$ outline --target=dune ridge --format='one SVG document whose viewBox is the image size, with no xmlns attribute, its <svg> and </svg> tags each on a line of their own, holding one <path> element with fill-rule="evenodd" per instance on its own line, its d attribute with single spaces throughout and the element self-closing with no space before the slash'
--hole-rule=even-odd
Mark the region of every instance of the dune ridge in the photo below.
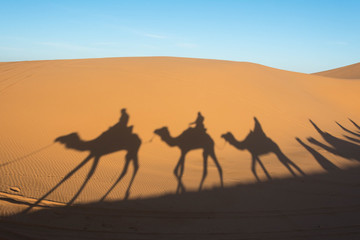
<svg viewBox="0 0 360 240">
<path fill-rule="evenodd" d="M 126 198 L 132 200 L 154 198 L 175 193 L 180 181 L 174 174 L 174 169 L 180 158 L 180 150 L 167 144 L 153 131 L 166 126 L 172 138 L 180 135 L 195 120 L 199 110 L 205 118 L 204 122 L 207 132 L 214 142 L 215 153 L 222 170 L 225 191 L 233 186 L 258 182 L 277 181 L 301 181 L 309 175 L 326 173 L 336 175 L 337 182 L 354 190 L 351 181 L 341 182 L 342 172 L 359 166 L 359 155 L 360 113 L 358 108 L 360 87 L 360 82 L 286 71 L 251 63 L 214 60 L 164 57 L 112 58 L 0 63 L 0 166 L 0 191 L 2 195 L 0 202 L 0 216 L 12 216 L 27 219 L 39 209 L 38 205 L 46 205 L 46 201 L 70 206 L 80 204 L 101 202 L 105 204 Z M 139 170 L 131 185 L 133 164 L 126 168 L 126 150 L 100 156 L 98 160 L 88 158 L 89 151 L 69 148 L 53 140 L 75 132 L 83 142 L 92 141 L 118 123 L 121 108 L 126 108 L 129 115 L 129 124 L 142 141 L 138 154 Z M 198 190 L 206 166 L 208 170 L 203 186 L 204 191 L 219 188 L 220 184 L 218 167 L 211 161 L 206 165 L 201 150 L 193 150 L 186 155 L 182 182 L 188 193 Z M 240 142 L 252 131 L 256 131 L 260 125 L 264 134 L 256 135 L 251 147 L 260 151 L 267 136 L 281 150 L 259 155 L 254 171 L 248 149 L 237 149 L 227 143 L 221 136 L 230 131 Z M 341 202 L 330 198 L 330 204 L 342 204 L 353 201 L 350 191 Z M 79 216 L 79 223 L 90 224 L 86 229 L 91 231 L 92 227 L 85 216 Z M 221 198 L 217 189 L 208 205 L 213 206 L 215 199 Z M 286 165 L 290 162 L 300 170 L 292 172 Z M 5 230 L 12 236 L 15 225 L 10 224 Z M 325 177 L 328 181 L 324 191 L 330 190 L 331 180 Z M 27 228 L 25 236 L 37 233 Z M 184 209 L 196 211 L 184 203 Z M 29 204 L 16 204 L 30 200 Z M 292 206 L 296 212 L 299 205 Z M 54 220 L 60 221 L 55 213 Z M 105 141 L 102 145 L 113 144 Z M 11 198 L 15 194 L 19 199 Z M 325 201 L 323 197 L 318 203 Z"/>
<path fill-rule="evenodd" d="M 351 79 L 360 79 L 360 63 L 356 63 L 354 64 L 348 65 L 343 67 L 332 69 L 325 71 L 314 73 L 316 75 L 334 78 Z"/>
</svg>

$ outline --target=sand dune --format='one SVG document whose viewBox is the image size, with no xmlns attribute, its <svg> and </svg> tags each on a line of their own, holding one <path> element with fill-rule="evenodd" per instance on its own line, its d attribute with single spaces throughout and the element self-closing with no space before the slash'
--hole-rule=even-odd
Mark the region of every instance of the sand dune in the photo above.
<svg viewBox="0 0 360 240">
<path fill-rule="evenodd" d="M 209 199 L 197 204 L 214 208 L 218 198 L 224 206 L 234 194 L 239 201 L 247 189 L 267 188 L 264 193 L 277 202 L 276 196 L 271 194 L 272 184 L 258 184 L 251 167 L 252 161 L 251 152 L 259 152 L 255 170 L 260 181 L 277 181 L 281 184 L 294 183 L 290 190 L 298 197 L 312 184 L 306 179 L 325 178 L 322 196 L 313 206 L 308 198 L 306 207 L 302 198 L 292 198 L 295 204 L 288 207 L 294 212 L 320 207 L 331 193 L 332 183 L 345 186 L 348 191 L 342 199 L 329 198 L 329 206 L 341 209 L 358 195 L 357 188 L 352 186 L 359 180 L 355 173 L 350 179 L 341 180 L 352 168 L 358 169 L 360 158 L 359 144 L 360 124 L 359 100 L 360 82 L 351 80 L 285 71 L 251 63 L 213 60 L 161 57 L 148 57 L 16 62 L 0 63 L 0 194 L 0 214 L 6 227 L 2 230 L 9 239 L 36 236 L 41 230 L 26 225 L 29 218 L 35 217 L 38 225 L 45 226 L 44 238 L 50 238 L 49 232 L 61 232 L 75 239 L 79 228 L 98 232 L 93 216 L 99 215 L 107 221 L 122 221 L 109 213 L 128 203 L 118 202 L 128 196 L 130 205 L 143 206 L 146 211 L 162 204 L 162 195 L 166 194 L 175 199 L 179 198 L 179 205 L 168 205 L 176 211 L 188 211 L 190 215 L 172 221 L 184 226 L 196 226 L 186 236 L 196 238 L 191 234 L 202 228 L 212 228 L 216 233 L 233 231 L 235 226 L 214 228 L 219 220 L 214 220 L 213 225 L 193 225 L 188 216 L 198 217 L 191 201 L 181 199 L 191 196 Z M 205 118 L 205 126 L 209 135 L 215 143 L 215 153 L 222 169 L 225 190 L 220 190 L 219 170 L 210 158 L 208 165 L 208 171 L 203 188 L 206 193 L 182 196 L 171 196 L 178 188 L 179 182 L 173 171 L 180 157 L 180 150 L 175 147 L 170 147 L 158 136 L 153 134 L 155 129 L 167 126 L 172 136 L 179 136 L 195 119 L 199 110 Z M 106 155 L 104 149 L 115 145 L 110 140 L 94 141 L 103 133 L 118 122 L 121 108 L 126 108 L 129 115 L 129 123 L 142 142 L 138 153 L 139 169 L 130 187 L 134 167 L 131 161 L 123 178 L 118 179 L 124 168 L 126 151 L 116 151 Z M 203 175 L 204 162 L 201 150 L 189 151 L 185 159 L 183 185 L 188 192 L 197 191 Z M 255 126 L 254 116 L 263 132 L 256 135 L 246 149 L 240 150 L 225 142 L 221 135 L 230 131 L 237 140 L 243 140 Z M 79 213 L 76 218 L 80 224 L 68 232 L 66 209 L 36 212 L 47 207 L 80 204 L 68 211 L 81 212 L 82 206 L 92 208 L 91 213 Z M 77 132 L 84 151 L 69 149 L 54 139 Z M 291 236 L 304 236 L 300 232 L 308 227 L 295 224 L 292 228 L 279 229 L 275 231 L 291 231 Z M 351 216 L 351 220 L 341 227 L 353 232 L 353 225 L 360 223 Z M 324 220 L 325 211 L 308 217 L 312 222 Z M 129 238 L 148 238 L 146 229 L 140 231 L 144 235 L 125 235 Z M 125 219 L 125 226 L 137 221 L 130 209 L 130 219 Z M 275 211 L 278 205 L 263 205 L 263 211 Z M 103 151 L 98 157 L 90 156 L 87 150 Z M 237 210 L 245 212 L 247 204 L 241 200 Z M 308 183 L 298 190 L 296 184 L 302 179 Z M 269 149 L 266 145 L 267 138 L 276 144 Z M 256 222 L 262 220 L 257 218 L 248 224 L 256 229 Z M 24 231 L 17 236 L 14 229 L 21 226 Z M 282 196 L 289 194 L 280 188 L 275 191 Z M 156 231 L 171 232 L 171 226 Z M 318 236 L 312 230 L 305 236 Z M 263 197 L 255 194 L 248 201 Z M 231 203 L 225 211 L 229 211 L 236 205 Z M 46 225 L 50 217 L 55 225 Z M 111 210 L 102 215 L 103 207 Z M 174 232 L 182 232 L 181 228 L 174 228 Z M 161 208 L 157 210 L 167 212 L 168 208 Z M 267 232 L 268 228 L 262 228 L 261 233 Z M 226 218 L 238 218 L 233 216 L 226 214 Z M 300 229 L 297 235 L 295 225 Z M 95 235 L 99 238 L 109 235 Z M 339 222 L 329 227 L 335 228 Z"/>
<path fill-rule="evenodd" d="M 316 75 L 334 78 L 353 79 L 360 79 L 360 63 L 355 63 L 357 64 L 354 64 L 342 67 L 329 70 L 316 73 L 313 73 Z"/>
</svg>

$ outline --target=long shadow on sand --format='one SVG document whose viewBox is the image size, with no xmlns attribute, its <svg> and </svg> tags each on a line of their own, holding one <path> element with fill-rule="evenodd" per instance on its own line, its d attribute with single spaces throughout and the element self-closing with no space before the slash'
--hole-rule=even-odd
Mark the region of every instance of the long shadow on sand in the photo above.
<svg viewBox="0 0 360 240">
<path fill-rule="evenodd" d="M 340 127 L 346 132 L 351 134 L 357 137 L 360 137 L 360 134 L 359 134 L 348 129 L 342 126 L 340 123 L 336 122 L 336 124 Z"/>
<path fill-rule="evenodd" d="M 103 201 L 106 197 L 115 187 L 121 180 L 126 175 L 130 162 L 132 162 L 134 167 L 134 171 L 125 195 L 126 200 L 129 196 L 131 187 L 139 167 L 138 160 L 138 153 L 141 143 L 141 141 L 138 135 L 132 133 L 133 126 L 127 127 L 128 116 L 124 108 L 122 111 L 122 116 L 119 122 L 110 128 L 95 139 L 88 141 L 81 140 L 77 133 L 72 133 L 68 135 L 56 138 L 55 142 L 59 142 L 65 145 L 66 148 L 73 149 L 79 151 L 90 151 L 89 155 L 50 190 L 39 199 L 36 202 L 33 206 L 29 207 L 26 211 L 29 211 L 32 207 L 36 206 L 65 182 L 93 158 L 93 161 L 90 169 L 84 181 L 77 192 L 67 204 L 70 205 L 76 200 L 87 184 L 93 175 L 98 165 L 100 158 L 105 155 L 108 154 L 123 150 L 127 151 L 125 158 L 125 164 L 122 172 L 117 180 L 101 199 Z"/>
<path fill-rule="evenodd" d="M 359 129 L 356 133 L 355 129 L 354 131 L 352 131 L 344 127 L 338 123 L 336 122 L 343 130 L 353 135 L 355 135 L 351 137 L 344 134 L 343 136 L 349 140 L 350 140 L 356 143 L 360 143 L 360 126 L 352 120 L 350 118 L 349 121 L 358 129 Z"/>
<path fill-rule="evenodd" d="M 314 122 L 310 120 L 311 124 L 313 125 L 316 130 L 326 142 L 328 145 L 324 144 L 313 138 L 312 137 L 308 138 L 308 141 L 315 145 L 316 145 L 335 155 L 340 156 L 347 159 L 352 160 L 360 161 L 360 145 L 357 144 L 343 139 L 341 139 L 321 130 Z M 337 125 L 341 126 L 346 132 L 351 131 L 343 127 L 339 124 Z M 354 140 L 358 140 L 356 139 L 354 138 Z M 350 139 L 352 139 L 351 136 Z"/>
<path fill-rule="evenodd" d="M 349 121 L 351 121 L 356 128 L 357 128 L 359 133 L 360 133 L 360 126 L 355 122 L 351 119 L 349 117 Z"/>
<path fill-rule="evenodd" d="M 39 205 L 40 210 L 0 218 L 0 239 L 161 239 L 284 239 L 339 240 L 360 239 L 359 223 L 360 219 L 359 191 L 360 177 L 360 167 L 356 168 L 311 175 L 295 178 L 276 179 L 269 181 L 250 184 L 242 184 L 226 188 L 218 188 L 196 192 L 188 192 L 181 194 L 172 194 L 150 198 L 136 199 L 131 199 L 124 201 L 100 202 L 70 206 L 45 208 Z"/>
<path fill-rule="evenodd" d="M 223 187 L 223 178 L 222 169 L 219 163 L 215 154 L 214 146 L 214 142 L 212 138 L 207 134 L 203 124 L 204 118 L 199 111 L 197 120 L 190 124 L 197 124 L 194 128 L 190 127 L 178 136 L 176 137 L 172 137 L 167 127 L 163 127 L 155 130 L 154 133 L 160 136 L 163 141 L 171 147 L 178 147 L 181 151 L 181 155 L 179 160 L 174 170 L 174 174 L 178 182 L 176 193 L 182 193 L 186 191 L 185 187 L 182 182 L 182 177 L 184 172 L 185 158 L 187 153 L 192 150 L 199 149 L 203 149 L 203 175 L 200 183 L 199 190 L 201 190 L 205 179 L 207 175 L 207 165 L 208 155 L 212 158 L 218 170 L 220 178 L 220 183 Z"/>
<path fill-rule="evenodd" d="M 329 172 L 339 171 L 341 169 L 339 168 L 329 160 L 313 148 L 306 144 L 298 138 L 296 138 L 297 141 L 307 150 L 308 150 L 323 169 Z"/>
<path fill-rule="evenodd" d="M 236 148 L 240 150 L 248 150 L 252 156 L 252 160 L 251 169 L 256 179 L 260 182 L 256 169 L 256 162 L 260 165 L 268 179 L 271 180 L 271 176 L 260 159 L 259 157 L 267 154 L 274 153 L 282 164 L 283 164 L 294 177 L 298 176 L 297 175 L 294 170 L 295 170 L 302 175 L 306 174 L 292 161 L 282 152 L 280 148 L 273 140 L 266 136 L 259 122 L 254 116 L 255 124 L 254 130 L 249 133 L 243 141 L 238 141 L 231 132 L 227 132 L 221 136 L 223 138 Z"/>
</svg>

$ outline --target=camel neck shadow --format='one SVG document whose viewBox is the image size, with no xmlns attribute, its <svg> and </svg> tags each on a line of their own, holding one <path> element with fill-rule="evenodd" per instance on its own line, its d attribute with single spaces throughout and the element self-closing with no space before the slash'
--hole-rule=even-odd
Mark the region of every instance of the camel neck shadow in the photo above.
<svg viewBox="0 0 360 240">
<path fill-rule="evenodd" d="M 63 177 L 58 183 L 39 199 L 38 199 L 36 203 L 25 211 L 29 211 L 33 207 L 37 205 L 47 197 L 89 162 L 93 160 L 89 171 L 79 189 L 66 205 L 70 205 L 74 203 L 94 174 L 97 167 L 98 167 L 99 161 L 104 155 L 124 150 L 126 151 L 124 167 L 119 177 L 100 200 L 101 201 L 105 200 L 105 199 L 127 173 L 129 165 L 132 162 L 134 170 L 132 176 L 125 194 L 125 200 L 129 197 L 132 184 L 139 168 L 138 157 L 138 152 L 141 144 L 141 140 L 137 134 L 132 133 L 133 126 L 128 127 L 123 123 L 129 119 L 125 117 L 116 124 L 101 134 L 95 139 L 87 141 L 82 140 L 77 133 L 73 133 L 56 138 L 55 141 L 64 144 L 66 148 L 79 151 L 88 151 L 89 155 L 74 168 Z"/>
<path fill-rule="evenodd" d="M 299 175 L 297 174 L 304 175 L 306 174 L 292 161 L 282 152 L 280 148 L 271 138 L 267 137 L 260 123 L 256 117 L 254 117 L 255 125 L 253 130 L 241 141 L 237 140 L 231 132 L 227 132 L 221 136 L 223 138 L 238 150 L 246 150 L 250 152 L 252 158 L 251 165 L 251 169 L 257 181 L 261 181 L 257 173 L 256 169 L 256 165 L 259 164 L 262 169 L 268 180 L 271 180 L 272 178 L 269 172 L 261 161 L 260 156 L 266 155 L 272 153 L 276 155 L 278 159 L 287 169 L 295 178 Z"/>
</svg>

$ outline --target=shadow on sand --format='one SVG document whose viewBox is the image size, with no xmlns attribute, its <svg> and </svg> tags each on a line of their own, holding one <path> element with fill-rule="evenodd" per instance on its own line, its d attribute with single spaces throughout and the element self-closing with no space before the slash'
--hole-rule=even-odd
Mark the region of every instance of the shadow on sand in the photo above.
<svg viewBox="0 0 360 240">
<path fill-rule="evenodd" d="M 357 144 L 334 136 L 327 132 L 322 131 L 314 122 L 310 120 L 310 122 L 321 136 L 323 139 L 328 145 L 325 144 L 320 142 L 314 138 L 310 137 L 308 141 L 317 146 L 333 154 L 347 159 L 352 160 L 360 161 L 360 145 Z M 344 131 L 348 132 L 353 133 L 353 132 L 345 128 L 341 125 L 337 123 Z M 360 140 L 355 138 L 347 137 L 349 139 L 354 139 L 355 141 Z M 356 126 L 355 122 L 352 121 L 355 125 Z"/>
<path fill-rule="evenodd" d="M 157 197 L 141 199 L 130 199 L 126 201 L 99 202 L 77 205 L 58 207 L 48 207 L 38 206 L 37 210 L 6 217 L 0 218 L 0 239 L 36 239 L 40 237 L 44 239 L 207 239 L 317 239 L 331 240 L 346 239 L 360 239 L 359 223 L 360 219 L 359 191 L 360 179 L 360 167 L 355 168 L 294 178 L 276 179 L 269 181 L 250 184 L 242 184 L 226 188 L 218 188 L 196 192 L 188 192 L 181 194 L 171 194 Z"/>
<path fill-rule="evenodd" d="M 323 169 L 329 172 L 335 171 L 339 171 L 341 169 L 339 168 L 329 160 L 313 148 L 306 144 L 298 138 L 296 138 L 297 141 L 308 151 L 310 152 L 315 159 Z"/>
<path fill-rule="evenodd" d="M 310 122 L 316 130 L 322 137 L 330 146 L 327 145 L 320 142 L 314 138 L 310 137 L 308 139 L 309 142 L 335 155 L 343 157 L 350 160 L 360 160 L 360 145 L 354 143 L 360 143 L 360 139 L 343 135 L 348 139 L 354 142 L 350 142 L 346 140 L 338 138 L 328 133 L 323 131 L 310 119 Z M 298 138 L 296 139 L 305 149 L 309 151 L 323 169 L 330 172 L 333 171 L 339 171 L 339 168 L 329 160 L 313 148 L 306 144 Z M 339 127 L 346 132 L 358 137 L 360 137 L 360 135 L 342 126 L 340 123 L 336 122 Z M 353 123 L 355 127 L 359 127 L 355 122 L 350 119 L 349 120 Z"/>
<path fill-rule="evenodd" d="M 185 160 L 186 154 L 190 151 L 197 149 L 203 149 L 203 175 L 199 187 L 199 191 L 201 191 L 204 181 L 207 175 L 207 165 L 208 155 L 212 158 L 216 166 L 219 173 L 221 186 L 223 187 L 223 178 L 222 169 L 219 163 L 215 154 L 214 146 L 214 142 L 212 138 L 207 134 L 203 123 L 204 119 L 200 112 L 199 112 L 196 120 L 189 125 L 196 124 L 194 128 L 190 127 L 178 136 L 176 137 L 172 137 L 167 127 L 163 127 L 155 130 L 154 133 L 158 135 L 163 141 L 171 147 L 178 147 L 181 152 L 180 158 L 174 170 L 174 174 L 178 182 L 176 193 L 182 193 L 186 191 L 185 187 L 182 182 L 182 177 L 184 172 Z"/>
<path fill-rule="evenodd" d="M 119 151 L 119 147 L 107 146 L 108 141 L 98 139 L 110 139 L 106 132 L 96 139 L 86 142 L 80 140 L 75 133 L 56 139 L 68 147 L 83 151 L 91 151 L 89 156 L 34 205 L 8 197 L 0 199 L 23 208 L 36 206 L 36 210 L 28 211 L 0 218 L 0 239 L 7 239 L 167 239 L 300 239 L 315 240 L 360 239 L 360 205 L 358 200 L 360 196 L 360 167 L 345 169 L 339 169 L 310 146 L 297 138 L 298 142 L 313 155 L 318 162 L 328 172 L 306 175 L 282 153 L 278 145 L 266 136 L 258 120 L 255 117 L 255 127 L 243 141 L 237 141 L 231 133 L 223 134 L 224 138 L 240 150 L 247 150 L 253 155 L 253 164 L 260 162 L 259 155 L 274 153 L 293 175 L 297 176 L 291 167 L 298 171 L 302 176 L 248 184 L 239 184 L 234 186 L 180 194 L 171 194 L 150 198 L 108 202 L 104 201 L 85 204 L 51 207 L 38 204 L 93 157 L 94 161 L 92 169 L 78 192 L 73 199 L 77 197 L 91 177 L 100 157 L 112 151 Z M 334 154 L 357 160 L 356 153 L 360 146 L 333 136 L 323 131 L 311 122 L 315 128 L 329 145 L 325 149 Z M 176 138 L 172 138 L 166 127 L 155 131 L 168 145 L 191 150 L 194 146 L 190 137 L 182 139 L 187 133 L 192 137 L 199 136 L 198 140 L 211 138 L 198 135 L 197 129 L 185 130 L 183 134 Z M 133 148 L 120 148 L 137 154 L 141 141 L 129 131 L 136 140 L 128 141 Z M 184 167 L 185 155 L 180 158 L 174 172 L 178 178 Z M 110 189 L 104 197 L 108 194 L 127 171 L 127 160 L 132 159 L 136 167 L 137 158 L 128 157 L 126 161 L 124 169 L 118 180 Z M 316 140 L 308 140 L 321 147 Z M 135 168 L 131 183 L 137 173 Z M 204 180 L 204 175 L 199 188 Z M 260 163 L 265 171 L 265 167 Z"/>
<path fill-rule="evenodd" d="M 294 177 L 298 176 L 297 175 L 294 170 L 295 170 L 302 175 L 306 174 L 292 161 L 283 153 L 279 147 L 273 140 L 266 136 L 263 130 L 259 121 L 254 116 L 255 125 L 254 130 L 249 133 L 242 142 L 235 139 L 234 135 L 230 132 L 225 133 L 221 137 L 223 138 L 233 146 L 240 150 L 248 150 L 252 157 L 251 169 L 256 179 L 260 182 L 256 169 L 256 162 L 260 165 L 268 179 L 268 180 L 272 180 L 271 176 L 260 159 L 259 157 L 267 154 L 274 153 L 282 164 L 283 164 Z"/>
<path fill-rule="evenodd" d="M 123 150 L 127 151 L 124 168 L 119 177 L 101 199 L 102 202 L 116 186 L 126 174 L 131 161 L 134 167 L 134 171 L 125 195 L 126 200 L 129 196 L 131 187 L 139 167 L 138 158 L 138 152 L 141 144 L 141 140 L 137 135 L 132 133 L 133 126 L 127 127 L 127 123 L 129 118 L 124 108 L 119 122 L 110 128 L 95 139 L 88 141 L 81 140 L 77 133 L 74 133 L 56 138 L 55 142 L 58 142 L 64 144 L 66 148 L 73 149 L 79 151 L 90 151 L 89 155 L 79 164 L 73 169 L 59 182 L 51 189 L 26 210 L 25 212 L 36 206 L 65 182 L 93 158 L 93 161 L 90 169 L 84 181 L 77 192 L 67 204 L 70 205 L 74 203 L 85 187 L 93 175 L 98 165 L 100 158 L 105 155 L 108 154 Z"/>
</svg>

